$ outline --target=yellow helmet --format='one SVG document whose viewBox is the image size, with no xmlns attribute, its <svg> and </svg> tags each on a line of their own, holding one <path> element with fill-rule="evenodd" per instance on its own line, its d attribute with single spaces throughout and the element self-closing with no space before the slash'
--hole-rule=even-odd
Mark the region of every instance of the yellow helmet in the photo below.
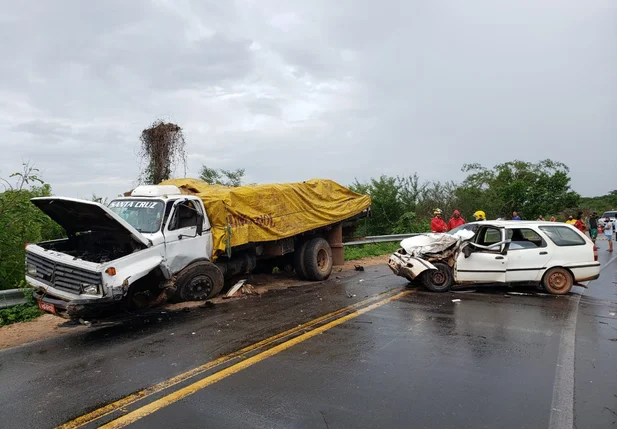
<svg viewBox="0 0 617 429">
<path fill-rule="evenodd" d="M 442 210 L 438 208 L 435 208 L 433 214 L 435 215 L 442 214 Z"/>
<path fill-rule="evenodd" d="M 484 211 L 477 211 L 472 215 L 474 216 L 476 220 L 486 220 L 486 215 Z"/>
</svg>

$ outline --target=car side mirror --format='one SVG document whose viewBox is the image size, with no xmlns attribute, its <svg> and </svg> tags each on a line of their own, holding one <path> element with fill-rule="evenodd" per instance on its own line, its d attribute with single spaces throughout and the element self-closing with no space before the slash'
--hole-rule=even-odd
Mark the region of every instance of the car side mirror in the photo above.
<svg viewBox="0 0 617 429">
<path fill-rule="evenodd" d="M 201 236 L 203 233 L 203 227 L 204 217 L 202 214 L 198 214 L 197 217 L 196 233 Z"/>
</svg>

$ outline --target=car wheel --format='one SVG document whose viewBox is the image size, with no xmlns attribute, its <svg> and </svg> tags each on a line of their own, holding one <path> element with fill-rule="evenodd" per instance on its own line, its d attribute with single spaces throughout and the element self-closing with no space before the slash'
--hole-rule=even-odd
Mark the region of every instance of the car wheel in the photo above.
<svg viewBox="0 0 617 429">
<path fill-rule="evenodd" d="M 549 270 L 545 275 L 543 279 L 542 283 L 546 291 L 552 294 L 560 295 L 564 295 L 568 293 L 571 289 L 573 285 L 573 279 L 571 273 L 566 269 L 557 267 Z"/>
<path fill-rule="evenodd" d="M 428 270 L 423 273 L 422 277 L 422 281 L 425 287 L 431 291 L 436 292 L 445 292 L 449 291 L 453 283 L 453 274 L 451 269 L 446 263 L 436 262 L 432 264 L 437 268 L 434 270 Z"/>
<path fill-rule="evenodd" d="M 224 285 L 224 278 L 222 273 L 216 265 L 206 261 L 199 261 L 185 268 L 178 276 L 176 280 L 176 290 L 175 299 L 181 301 L 200 301 L 212 298 L 220 292 Z"/>
</svg>

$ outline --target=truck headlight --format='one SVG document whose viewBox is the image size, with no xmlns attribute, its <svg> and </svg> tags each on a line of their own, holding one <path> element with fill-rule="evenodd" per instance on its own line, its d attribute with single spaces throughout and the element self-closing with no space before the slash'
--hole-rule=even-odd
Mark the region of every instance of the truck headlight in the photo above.
<svg viewBox="0 0 617 429">
<path fill-rule="evenodd" d="M 35 265 L 31 264 L 27 264 L 27 274 L 33 277 L 35 277 L 37 272 L 36 267 Z"/>
<path fill-rule="evenodd" d="M 82 291 L 83 289 L 83 293 L 86 294 L 94 295 L 98 294 L 98 285 L 84 285 Z"/>
</svg>

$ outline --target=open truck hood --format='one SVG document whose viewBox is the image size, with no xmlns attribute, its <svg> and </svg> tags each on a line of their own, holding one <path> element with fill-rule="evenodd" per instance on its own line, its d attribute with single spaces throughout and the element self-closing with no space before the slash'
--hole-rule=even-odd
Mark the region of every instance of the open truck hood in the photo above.
<svg viewBox="0 0 617 429">
<path fill-rule="evenodd" d="M 135 240 L 147 247 L 150 245 L 150 241 L 132 226 L 107 207 L 99 203 L 90 201 L 63 197 L 42 197 L 31 199 L 31 202 L 57 223 L 64 228 L 66 232 L 70 235 L 80 232 L 91 231 L 102 232 L 117 235 L 122 235 Z"/>
</svg>

